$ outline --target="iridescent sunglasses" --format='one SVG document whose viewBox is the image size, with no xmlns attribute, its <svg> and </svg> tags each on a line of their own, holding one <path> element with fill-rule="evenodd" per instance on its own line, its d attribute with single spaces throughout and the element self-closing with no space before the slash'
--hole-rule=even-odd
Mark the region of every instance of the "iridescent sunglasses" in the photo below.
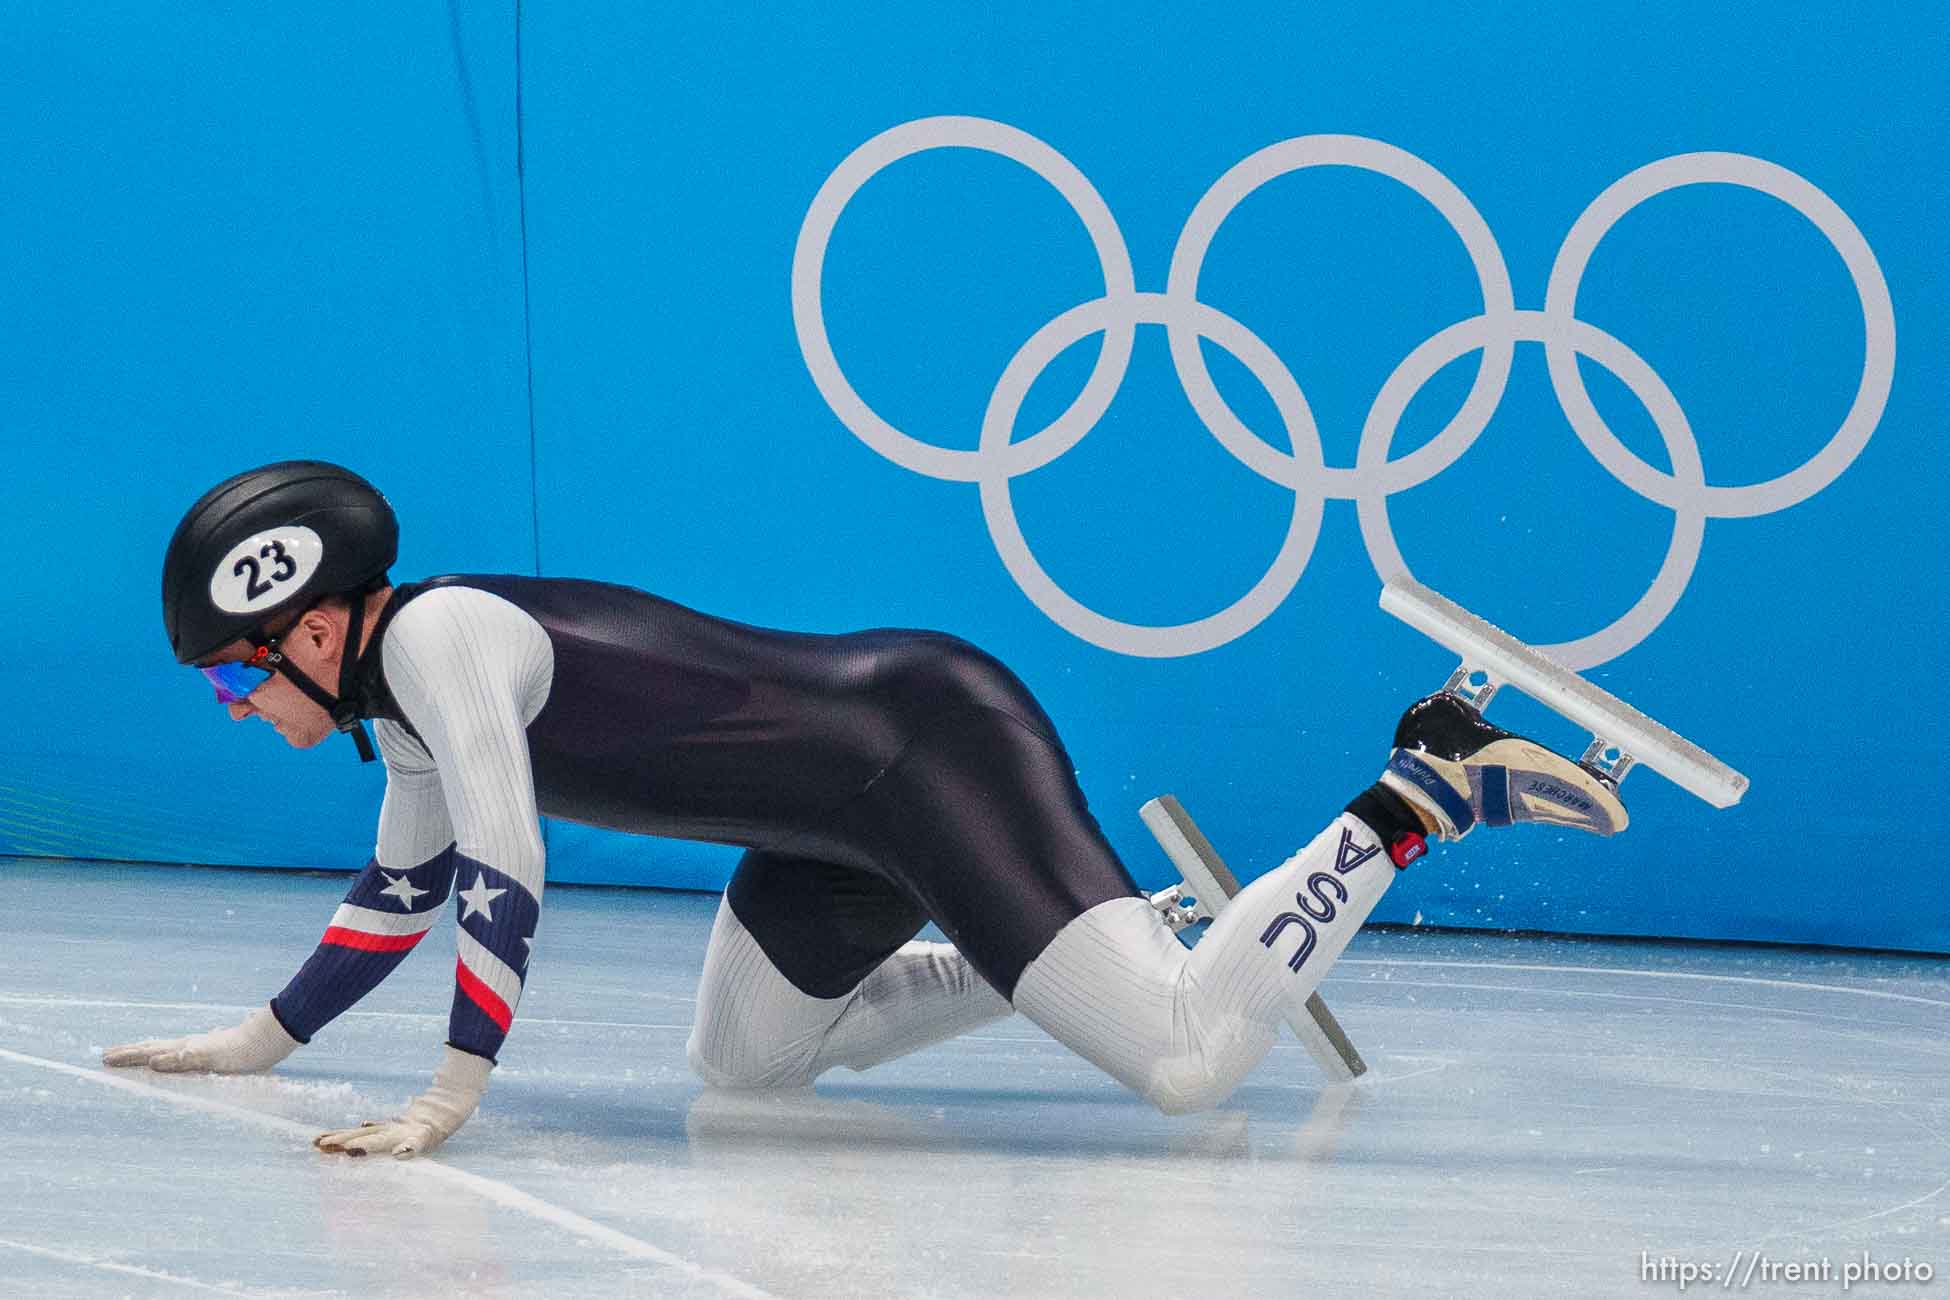
<svg viewBox="0 0 1950 1300">
<path fill-rule="evenodd" d="M 259 642 L 250 660 L 230 661 L 199 667 L 199 672 L 214 686 L 217 702 L 225 704 L 241 702 L 274 675 L 274 664 L 282 658 L 273 641 Z"/>
</svg>

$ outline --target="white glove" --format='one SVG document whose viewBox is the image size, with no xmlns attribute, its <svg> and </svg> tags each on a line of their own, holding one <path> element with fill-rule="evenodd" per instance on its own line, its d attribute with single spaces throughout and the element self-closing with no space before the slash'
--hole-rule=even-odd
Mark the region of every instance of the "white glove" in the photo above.
<svg viewBox="0 0 1950 1300">
<path fill-rule="evenodd" d="M 450 1046 L 430 1088 L 410 1103 L 403 1116 L 382 1122 L 367 1122 L 358 1127 L 325 1133 L 313 1140 L 320 1151 L 345 1154 L 356 1157 L 385 1152 L 403 1160 L 432 1151 L 461 1127 L 477 1108 L 484 1093 L 493 1062 Z"/>
<path fill-rule="evenodd" d="M 102 1056 L 103 1065 L 113 1067 L 145 1065 L 160 1072 L 208 1072 L 226 1074 L 262 1072 L 279 1063 L 301 1045 L 286 1032 L 268 1006 L 255 1010 L 239 1025 L 174 1039 L 149 1040 L 110 1048 Z"/>
</svg>

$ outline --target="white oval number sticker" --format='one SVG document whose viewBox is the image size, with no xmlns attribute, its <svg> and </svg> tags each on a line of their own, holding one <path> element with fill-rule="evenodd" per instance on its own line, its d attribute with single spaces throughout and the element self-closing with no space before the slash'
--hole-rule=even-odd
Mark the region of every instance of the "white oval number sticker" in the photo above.
<svg viewBox="0 0 1950 1300">
<path fill-rule="evenodd" d="M 220 562 L 210 582 L 211 601 L 218 609 L 235 614 L 251 613 L 273 606 L 303 585 L 317 569 L 323 557 L 323 542 L 313 530 L 299 525 L 288 525 L 263 531 L 237 544 Z"/>
</svg>

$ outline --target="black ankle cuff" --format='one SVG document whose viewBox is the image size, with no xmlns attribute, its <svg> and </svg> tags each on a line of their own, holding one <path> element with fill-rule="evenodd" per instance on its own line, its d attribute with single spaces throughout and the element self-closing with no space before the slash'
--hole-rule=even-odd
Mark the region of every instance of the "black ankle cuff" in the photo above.
<svg viewBox="0 0 1950 1300">
<path fill-rule="evenodd" d="M 1388 846 L 1391 858 L 1397 867 L 1403 867 L 1426 850 L 1424 824 L 1406 800 L 1383 784 L 1377 783 L 1353 799 L 1346 807 L 1346 812 L 1362 821 Z"/>
</svg>

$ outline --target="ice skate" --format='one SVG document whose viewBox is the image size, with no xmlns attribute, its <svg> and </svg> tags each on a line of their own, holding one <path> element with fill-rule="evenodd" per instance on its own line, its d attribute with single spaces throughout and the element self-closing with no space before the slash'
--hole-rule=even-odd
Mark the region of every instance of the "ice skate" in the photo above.
<svg viewBox="0 0 1950 1300">
<path fill-rule="evenodd" d="M 1458 840 L 1477 825 L 1498 826 L 1529 822 L 1568 827 L 1607 836 L 1625 829 L 1629 820 L 1613 780 L 1592 768 L 1570 760 L 1537 743 L 1491 725 L 1470 705 L 1446 690 L 1418 701 L 1402 717 L 1382 782 L 1436 822 L 1442 839 Z"/>
<path fill-rule="evenodd" d="M 1417 804 L 1457 837 L 1479 822 L 1541 821 L 1609 834 L 1625 829 L 1626 819 L 1616 788 L 1635 765 L 1647 766 L 1717 808 L 1737 804 L 1748 789 L 1748 778 L 1691 742 L 1527 644 L 1407 576 L 1399 574 L 1383 586 L 1381 608 L 1462 657 L 1442 692 L 1453 701 L 1418 718 L 1414 708 L 1404 720 L 1386 782 L 1401 794 L 1423 796 Z M 1512 687 L 1591 732 L 1592 739 L 1578 764 L 1482 722 L 1481 713 L 1504 684 Z M 1471 769 L 1503 768 L 1506 781 L 1481 770 L 1478 785 L 1470 781 Z"/>
</svg>

